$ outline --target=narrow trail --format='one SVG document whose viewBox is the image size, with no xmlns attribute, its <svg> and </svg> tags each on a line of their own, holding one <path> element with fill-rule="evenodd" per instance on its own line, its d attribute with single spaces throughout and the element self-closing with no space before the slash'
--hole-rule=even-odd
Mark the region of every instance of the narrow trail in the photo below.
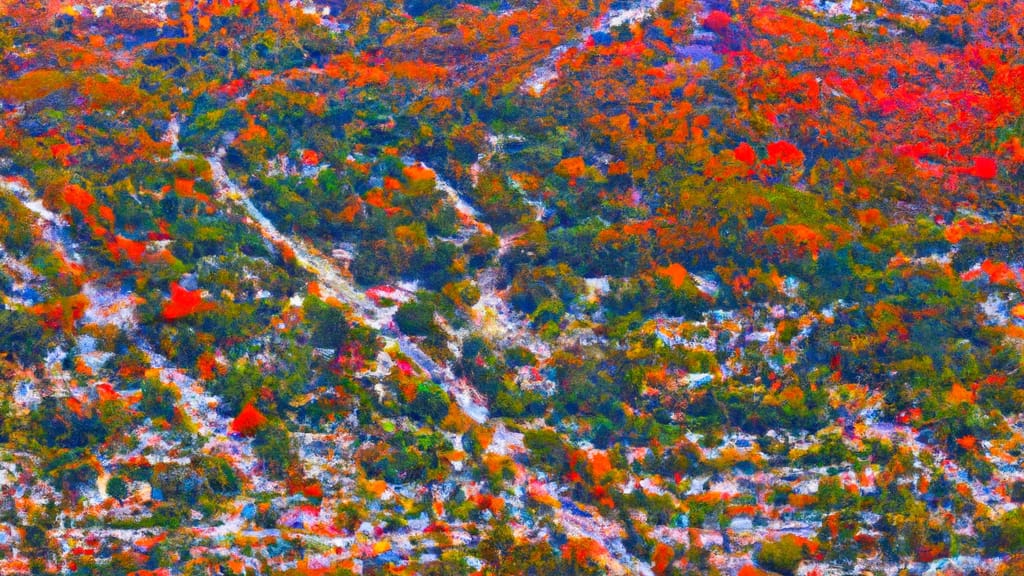
<svg viewBox="0 0 1024 576">
<path fill-rule="evenodd" d="M 402 353 L 415 362 L 419 368 L 452 395 L 462 410 L 477 422 L 482 423 L 488 419 L 489 412 L 478 393 L 465 380 L 456 378 L 450 370 L 437 364 L 414 342 L 400 331 L 391 320 L 394 311 L 378 308 L 366 294 L 356 288 L 341 272 L 335 264 L 306 242 L 281 233 L 276 227 L 254 204 L 247 193 L 228 176 L 219 157 L 211 156 L 206 158 L 210 165 L 218 194 L 242 208 L 249 219 L 265 238 L 272 242 L 286 246 L 293 252 L 299 265 L 316 275 L 322 289 L 329 295 L 349 305 L 364 322 L 396 340 Z"/>
<path fill-rule="evenodd" d="M 480 292 L 480 298 L 472 308 L 477 327 L 490 337 L 503 343 L 511 345 L 515 342 L 523 344 L 542 361 L 547 359 L 551 354 L 549 346 L 537 337 L 529 328 L 521 314 L 514 311 L 498 293 L 496 287 L 499 271 L 497 266 L 479 270 L 475 279 Z M 491 226 L 479 219 L 480 214 L 462 194 L 436 170 L 427 164 L 419 161 L 419 164 L 434 173 L 437 188 L 446 194 L 450 201 L 461 215 L 465 224 L 477 232 L 493 233 Z M 519 234 L 500 236 L 499 255 L 505 252 Z M 492 140 L 492 149 L 486 157 L 488 159 L 496 153 L 496 140 Z"/>
<path fill-rule="evenodd" d="M 283 244 L 293 251 L 298 264 L 305 269 L 316 274 L 324 289 L 329 295 L 353 307 L 358 315 L 369 325 L 379 329 L 391 322 L 391 314 L 379 308 L 363 293 L 356 289 L 330 260 L 304 241 L 295 239 L 279 231 L 276 227 L 254 204 L 248 194 L 227 175 L 219 156 L 210 156 L 206 158 L 211 167 L 214 183 L 221 195 L 242 208 L 248 217 L 264 237 L 275 244 Z"/>
</svg>

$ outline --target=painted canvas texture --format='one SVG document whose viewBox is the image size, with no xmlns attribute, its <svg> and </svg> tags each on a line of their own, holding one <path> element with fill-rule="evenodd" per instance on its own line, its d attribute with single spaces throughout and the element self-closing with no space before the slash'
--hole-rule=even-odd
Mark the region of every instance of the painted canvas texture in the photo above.
<svg viewBox="0 0 1024 576">
<path fill-rule="evenodd" d="M 436 575 L 1011 576 L 1024 574 L 1024 142 L 1024 3 L 1008 0 L 365 0 L 0 0 L 0 575 Z"/>
</svg>

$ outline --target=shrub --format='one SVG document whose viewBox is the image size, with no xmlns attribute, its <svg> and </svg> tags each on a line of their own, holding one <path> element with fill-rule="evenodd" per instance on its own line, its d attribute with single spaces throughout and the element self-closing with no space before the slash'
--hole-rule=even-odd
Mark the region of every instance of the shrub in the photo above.
<svg viewBox="0 0 1024 576">
<path fill-rule="evenodd" d="M 795 574 L 803 558 L 802 544 L 793 535 L 784 535 L 779 541 L 763 543 L 755 558 L 758 565 L 764 568 L 787 576 L 791 576 Z"/>
</svg>

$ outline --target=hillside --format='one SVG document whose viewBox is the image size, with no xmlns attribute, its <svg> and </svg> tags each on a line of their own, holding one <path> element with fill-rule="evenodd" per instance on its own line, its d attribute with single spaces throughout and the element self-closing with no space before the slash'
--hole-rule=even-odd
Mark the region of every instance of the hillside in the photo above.
<svg viewBox="0 0 1024 576">
<path fill-rule="evenodd" d="M 25 0 L 0 3 L 0 574 L 721 574 L 725 575 L 940 574 L 1014 575 L 1024 572 L 1024 203 L 1024 3 L 1008 1 L 566 0 L 383 1 L 185 0 L 167 2 Z"/>
</svg>

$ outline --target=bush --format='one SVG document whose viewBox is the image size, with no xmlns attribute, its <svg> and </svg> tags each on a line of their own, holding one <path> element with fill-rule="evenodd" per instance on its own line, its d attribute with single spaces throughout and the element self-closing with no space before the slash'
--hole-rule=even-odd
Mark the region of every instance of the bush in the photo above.
<svg viewBox="0 0 1024 576">
<path fill-rule="evenodd" d="M 524 435 L 524 444 L 530 451 L 532 460 L 545 467 L 550 471 L 559 472 L 567 466 L 568 454 L 560 436 L 554 430 L 542 429 L 540 430 L 527 430 Z"/>
<path fill-rule="evenodd" d="M 802 546 L 795 536 L 785 534 L 779 541 L 763 543 L 755 558 L 757 564 L 761 567 L 787 576 L 791 576 L 795 574 L 803 558 Z"/>
<path fill-rule="evenodd" d="M 394 315 L 394 320 L 398 327 L 405 333 L 412 336 L 424 336 L 430 333 L 434 323 L 433 318 L 434 312 L 432 307 L 428 304 L 417 301 L 411 301 L 402 305 Z"/>
</svg>

